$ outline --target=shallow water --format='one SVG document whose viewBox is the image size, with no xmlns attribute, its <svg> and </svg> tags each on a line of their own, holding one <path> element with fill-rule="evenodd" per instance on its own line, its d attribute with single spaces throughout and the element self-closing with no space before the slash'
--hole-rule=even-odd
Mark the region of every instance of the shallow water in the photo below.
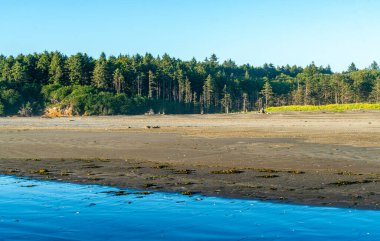
<svg viewBox="0 0 380 241">
<path fill-rule="evenodd" d="M 159 193 L 154 193 L 150 195 L 132 194 L 124 196 L 117 196 L 111 193 L 119 190 L 115 188 L 92 185 L 85 185 L 29 180 L 6 176 L 0 176 L 0 240 L 53 240 L 182 240 L 315 240 L 380 240 L 380 211 L 330 208 L 280 204 L 256 201 L 195 196 L 190 197 L 177 194 Z M 126 192 L 136 192 L 131 189 Z"/>
</svg>

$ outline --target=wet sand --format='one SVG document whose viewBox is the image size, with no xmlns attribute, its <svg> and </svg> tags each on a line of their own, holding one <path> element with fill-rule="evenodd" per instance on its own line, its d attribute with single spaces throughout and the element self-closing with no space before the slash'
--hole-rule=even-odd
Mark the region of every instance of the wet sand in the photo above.
<svg viewBox="0 0 380 241">
<path fill-rule="evenodd" d="M 180 192 L 184 194 L 199 193 L 205 195 L 246 198 L 305 204 L 362 208 L 380 209 L 380 112 L 366 112 L 329 113 L 276 113 L 268 115 L 250 114 L 208 115 L 81 117 L 77 117 L 46 119 L 37 117 L 29 118 L 0 118 L 0 173 L 44 179 L 115 186 L 159 191 Z M 158 126 L 161 128 L 145 128 L 148 126 Z"/>
</svg>

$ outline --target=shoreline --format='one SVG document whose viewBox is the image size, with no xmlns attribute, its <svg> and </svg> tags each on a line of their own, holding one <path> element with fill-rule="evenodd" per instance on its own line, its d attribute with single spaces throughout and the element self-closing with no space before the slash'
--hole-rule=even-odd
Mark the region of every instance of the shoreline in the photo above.
<svg viewBox="0 0 380 241">
<path fill-rule="evenodd" d="M 187 194 L 196 193 L 209 196 L 256 199 L 287 203 L 358 208 L 380 209 L 380 112 L 350 112 L 348 113 L 279 113 L 268 115 L 245 114 L 219 115 L 128 116 L 100 117 L 78 117 L 46 119 L 42 118 L 0 118 L 0 173 L 3 174 L 87 184 L 95 184 L 144 190 L 175 192 Z M 160 128 L 144 128 L 148 126 L 160 126 Z"/>
<path fill-rule="evenodd" d="M 279 199 L 269 199 L 271 198 L 264 199 L 249 197 L 217 195 L 210 195 L 204 194 L 200 192 L 194 192 L 190 194 L 174 191 L 170 191 L 163 189 L 148 189 L 140 188 L 120 187 L 116 185 L 110 185 L 100 184 L 92 182 L 68 181 L 60 179 L 55 179 L 40 177 L 36 177 L 27 175 L 23 176 L 23 175 L 6 174 L 0 173 L 0 176 L 17 178 L 34 181 L 43 182 L 52 182 L 72 184 L 79 185 L 92 185 L 113 188 L 121 190 L 119 191 L 127 190 L 132 192 L 123 192 L 115 191 L 117 192 L 109 191 L 109 195 L 120 196 L 127 196 L 133 194 L 137 194 L 143 196 L 152 194 L 158 192 L 160 193 L 175 194 L 191 197 L 197 196 L 206 198 L 211 197 L 224 199 L 231 200 L 247 200 L 263 202 L 267 202 L 275 204 L 279 204 L 301 206 L 333 208 L 345 209 L 360 210 L 376 211 L 380 210 L 379 208 L 372 206 L 358 206 L 356 205 L 352 206 L 336 204 L 330 205 L 314 203 L 304 202 L 293 202 L 289 200 Z M 25 188 L 32 188 L 35 186 L 22 186 Z"/>
<path fill-rule="evenodd" d="M 178 193 L 185 195 L 197 195 L 227 198 L 250 199 L 255 200 L 289 204 L 361 209 L 380 210 L 380 204 L 377 195 L 368 191 L 368 196 L 360 195 L 356 192 L 364 187 L 376 186 L 380 181 L 380 174 L 324 171 L 280 169 L 251 168 L 229 169 L 223 169 L 222 167 L 194 166 L 145 161 L 100 159 L 50 160 L 31 159 L 29 160 L 1 160 L 1 174 L 43 180 L 65 182 L 81 184 L 90 184 L 140 190 L 144 191 Z M 319 180 L 331 180 L 321 185 Z"/>
</svg>

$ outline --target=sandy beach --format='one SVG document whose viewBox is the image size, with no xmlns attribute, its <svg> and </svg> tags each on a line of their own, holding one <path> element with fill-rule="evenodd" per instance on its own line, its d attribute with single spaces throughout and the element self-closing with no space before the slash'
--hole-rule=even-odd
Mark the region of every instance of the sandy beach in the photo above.
<svg viewBox="0 0 380 241">
<path fill-rule="evenodd" d="M 380 209 L 380 111 L 357 111 L 344 113 L 308 113 L 296 112 L 267 114 L 193 115 L 82 117 L 42 118 L 38 117 L 26 118 L 10 117 L 0 118 L 0 173 L 43 179 L 117 186 L 158 191 L 179 192 L 186 194 L 198 193 L 205 195 L 246 198 L 304 204 L 362 208 Z"/>
</svg>

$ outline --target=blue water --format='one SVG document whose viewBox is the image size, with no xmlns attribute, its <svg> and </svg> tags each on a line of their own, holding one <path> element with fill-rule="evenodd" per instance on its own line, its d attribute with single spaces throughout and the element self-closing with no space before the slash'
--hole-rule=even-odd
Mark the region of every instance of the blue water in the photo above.
<svg viewBox="0 0 380 241">
<path fill-rule="evenodd" d="M 115 188 L 92 185 L 85 185 L 29 180 L 6 176 L 0 176 L 0 240 L 47 240 L 51 241 L 74 240 L 181 240 L 303 240 L 307 241 L 320 240 L 380 240 L 380 211 L 314 207 L 295 205 L 288 205 L 248 200 L 228 199 L 196 196 L 190 197 L 177 194 L 159 193 L 154 193 L 150 195 L 132 194 L 125 196 L 116 196 L 111 193 L 119 190 Z M 136 192 L 131 189 L 126 192 Z"/>
</svg>

